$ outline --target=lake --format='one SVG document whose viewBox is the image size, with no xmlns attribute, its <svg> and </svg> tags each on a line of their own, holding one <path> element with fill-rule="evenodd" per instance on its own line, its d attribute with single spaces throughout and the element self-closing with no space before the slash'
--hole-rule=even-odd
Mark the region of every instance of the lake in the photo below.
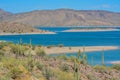
<svg viewBox="0 0 120 80">
<path fill-rule="evenodd" d="M 51 45 L 55 45 L 64 44 L 64 46 L 120 46 L 120 31 L 110 31 L 104 32 L 106 31 L 100 32 L 61 32 L 64 30 L 71 29 L 69 28 L 64 28 L 66 27 L 59 28 L 61 27 L 57 28 L 51 28 L 45 27 L 47 28 L 40 28 L 40 29 L 53 31 L 57 33 L 58 34 L 41 34 L 25 35 L 14 35 L 4 36 L 0 36 L 0 40 L 4 40 L 9 41 L 16 43 L 20 40 L 20 38 L 22 39 L 24 43 L 29 43 L 30 39 L 32 39 L 32 44 L 35 45 L 46 45 L 44 46 Z M 105 64 L 107 65 L 111 65 L 110 62 L 113 61 L 120 61 L 120 50 L 111 50 L 109 51 L 105 51 Z M 93 57 L 94 61 L 94 65 L 99 64 L 101 64 L 101 59 L 102 51 L 97 51 L 99 52 L 88 52 L 86 53 L 88 57 L 88 61 L 90 65 L 91 63 L 91 57 Z M 76 55 L 75 53 L 70 53 L 66 55 L 70 56 L 73 55 L 77 56 Z"/>
</svg>

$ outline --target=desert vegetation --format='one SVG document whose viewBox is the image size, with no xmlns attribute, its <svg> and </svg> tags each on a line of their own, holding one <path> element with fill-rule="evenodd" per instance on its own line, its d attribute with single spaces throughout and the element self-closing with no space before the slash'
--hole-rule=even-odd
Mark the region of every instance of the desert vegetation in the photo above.
<svg viewBox="0 0 120 80">
<path fill-rule="evenodd" d="M 30 39 L 30 44 L 23 44 L 23 42 L 21 38 L 18 44 L 16 44 L 9 42 L 0 42 L 0 80 L 119 80 L 120 78 L 120 65 L 114 65 L 111 67 L 106 67 L 104 63 L 104 51 L 103 49 L 103 53 L 101 56 L 101 61 L 102 65 L 100 65 L 90 66 L 87 62 L 87 56 L 85 53 L 85 47 L 83 48 L 84 50 L 84 52 L 78 51 L 77 56 L 73 56 L 69 57 L 63 54 L 62 56 L 55 56 L 47 55 L 42 46 L 34 46 L 33 47 L 32 42 Z M 94 58 L 93 61 L 91 62 L 94 62 Z M 61 48 L 61 45 L 60 46 Z"/>
</svg>

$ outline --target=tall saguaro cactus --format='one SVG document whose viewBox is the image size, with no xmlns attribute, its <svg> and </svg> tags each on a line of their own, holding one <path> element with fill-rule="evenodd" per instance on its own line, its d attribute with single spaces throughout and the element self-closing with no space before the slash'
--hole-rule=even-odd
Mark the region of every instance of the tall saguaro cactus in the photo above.
<svg viewBox="0 0 120 80">
<path fill-rule="evenodd" d="M 91 66 L 95 65 L 94 64 L 94 57 L 92 55 L 91 60 Z"/>
<path fill-rule="evenodd" d="M 105 65 L 104 62 L 104 50 L 103 48 L 102 55 L 102 65 L 104 66 Z"/>
<path fill-rule="evenodd" d="M 82 62 L 85 66 L 87 63 L 87 57 L 85 51 L 85 46 L 83 46 L 83 50 L 82 57 Z"/>
<path fill-rule="evenodd" d="M 75 80 L 81 80 L 80 73 L 80 61 L 81 51 L 79 49 L 78 54 L 76 59 L 74 59 L 74 74 Z"/>
<path fill-rule="evenodd" d="M 19 55 L 21 55 L 21 50 L 22 42 L 22 38 L 20 38 L 19 45 Z"/>
</svg>

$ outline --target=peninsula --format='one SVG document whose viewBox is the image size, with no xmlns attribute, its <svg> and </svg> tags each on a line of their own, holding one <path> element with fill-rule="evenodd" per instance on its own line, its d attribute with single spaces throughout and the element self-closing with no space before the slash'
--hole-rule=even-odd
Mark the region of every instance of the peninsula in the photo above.
<svg viewBox="0 0 120 80">
<path fill-rule="evenodd" d="M 11 23 L 9 22 L 1 22 L 0 25 L 0 35 L 16 35 L 25 34 L 23 35 L 28 34 L 54 34 L 54 32 L 50 32 L 46 30 L 42 30 L 34 28 L 31 26 L 24 24 L 16 22 Z"/>
</svg>

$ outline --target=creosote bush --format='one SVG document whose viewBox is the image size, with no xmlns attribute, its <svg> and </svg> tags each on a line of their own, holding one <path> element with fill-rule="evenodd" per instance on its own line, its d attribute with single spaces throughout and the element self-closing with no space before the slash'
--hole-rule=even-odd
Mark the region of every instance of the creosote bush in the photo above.
<svg viewBox="0 0 120 80">
<path fill-rule="evenodd" d="M 63 64 L 61 64 L 60 68 L 62 71 L 69 72 L 70 70 L 69 65 L 65 63 Z"/>
<path fill-rule="evenodd" d="M 42 57 L 46 55 L 46 54 L 43 48 L 37 48 L 36 50 L 36 54 L 37 56 Z"/>
<path fill-rule="evenodd" d="M 54 77 L 54 72 L 52 71 L 53 70 L 48 67 L 44 67 L 44 70 L 43 75 L 45 76 L 46 80 L 51 80 L 52 77 Z"/>
<path fill-rule="evenodd" d="M 43 65 L 39 62 L 36 62 L 36 65 L 39 70 L 42 70 L 43 69 Z"/>
<path fill-rule="evenodd" d="M 4 48 L 3 47 L 8 45 L 10 43 L 6 42 L 0 42 L 0 49 Z"/>
<path fill-rule="evenodd" d="M 120 64 L 116 64 L 112 66 L 113 69 L 120 70 Z"/>
<path fill-rule="evenodd" d="M 4 56 L 4 54 L 5 54 L 3 50 L 0 50 L 0 56 Z"/>
<path fill-rule="evenodd" d="M 63 44 L 59 44 L 58 47 L 64 47 L 64 45 Z"/>
<path fill-rule="evenodd" d="M 106 72 L 107 71 L 111 70 L 111 68 L 109 67 L 99 65 L 95 65 L 97 66 L 94 66 L 94 69 L 102 73 Z"/>
</svg>

